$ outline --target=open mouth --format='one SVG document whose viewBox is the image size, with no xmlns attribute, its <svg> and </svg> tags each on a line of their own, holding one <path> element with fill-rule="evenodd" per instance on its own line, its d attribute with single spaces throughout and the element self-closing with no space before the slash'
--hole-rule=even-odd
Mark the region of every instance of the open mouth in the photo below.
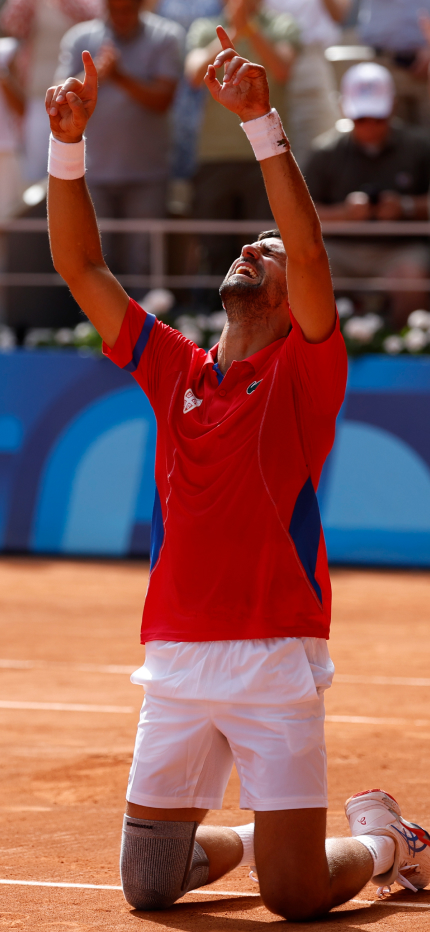
<svg viewBox="0 0 430 932">
<path fill-rule="evenodd" d="M 233 275 L 242 275 L 252 280 L 258 279 L 259 275 L 258 273 L 250 263 L 243 262 L 238 265 L 234 270 Z"/>
</svg>

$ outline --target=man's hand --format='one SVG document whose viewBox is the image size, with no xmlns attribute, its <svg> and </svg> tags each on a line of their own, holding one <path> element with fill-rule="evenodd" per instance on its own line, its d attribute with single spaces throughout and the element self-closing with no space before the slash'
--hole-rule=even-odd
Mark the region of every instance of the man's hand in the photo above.
<svg viewBox="0 0 430 932">
<path fill-rule="evenodd" d="M 112 43 L 106 43 L 99 51 L 94 61 L 97 72 L 99 82 L 114 78 L 118 70 L 118 60 L 119 56 L 117 51 Z"/>
<path fill-rule="evenodd" d="M 409 70 L 415 79 L 423 81 L 428 80 L 430 60 L 430 48 L 421 48 L 417 50 L 415 61 Z"/>
<path fill-rule="evenodd" d="M 84 132 L 87 123 L 95 108 L 97 100 L 97 71 L 89 51 L 83 51 L 82 56 L 85 73 L 84 81 L 82 82 L 76 78 L 68 78 L 64 84 L 48 89 L 45 100 L 45 105 L 50 121 L 51 131 L 55 138 L 62 142 L 73 143 L 80 141 Z"/>
<path fill-rule="evenodd" d="M 418 20 L 421 31 L 426 41 L 428 48 L 430 48 L 430 17 L 424 9 L 418 16 Z"/>
<path fill-rule="evenodd" d="M 402 203 L 400 195 L 393 191 L 382 191 L 377 204 L 375 207 L 374 214 L 376 219 L 382 221 L 395 221 L 403 218 L 403 214 Z"/>
<path fill-rule="evenodd" d="M 345 213 L 345 220 L 358 222 L 371 220 L 373 215 L 372 208 L 369 197 L 365 192 L 359 191 L 349 193 L 344 201 Z"/>
<path fill-rule="evenodd" d="M 217 56 L 213 65 L 209 65 L 204 81 L 214 99 L 231 111 L 237 114 L 243 122 L 255 119 L 270 112 L 269 89 L 266 74 L 264 67 L 250 62 L 244 58 L 238 56 L 226 32 L 222 27 L 218 25 L 217 34 L 223 49 Z M 216 79 L 216 69 L 225 66 L 223 84 Z"/>
<path fill-rule="evenodd" d="M 240 37 L 246 34 L 249 21 L 255 11 L 250 9 L 249 0 L 229 0 L 226 10 L 228 20 L 234 28 L 234 37 L 235 41 Z"/>
</svg>

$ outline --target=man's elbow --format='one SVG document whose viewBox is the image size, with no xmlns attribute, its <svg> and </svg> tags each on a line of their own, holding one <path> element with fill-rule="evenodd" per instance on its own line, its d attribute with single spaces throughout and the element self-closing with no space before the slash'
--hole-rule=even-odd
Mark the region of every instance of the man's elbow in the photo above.
<svg viewBox="0 0 430 932">
<path fill-rule="evenodd" d="M 165 94 L 159 97 L 161 98 L 156 102 L 155 109 L 160 113 L 165 113 L 169 110 L 173 103 L 174 93 Z"/>
<path fill-rule="evenodd" d="M 197 89 L 201 87 L 205 76 L 200 73 L 195 73 L 186 76 L 188 82 L 193 89 Z"/>
<path fill-rule="evenodd" d="M 277 83 L 281 84 L 285 84 L 289 79 L 291 70 L 290 65 L 280 63 L 274 67 L 272 65 L 272 73 L 274 78 Z"/>
<path fill-rule="evenodd" d="M 78 258 L 71 256 L 59 256 L 52 252 L 52 260 L 55 271 L 65 280 L 72 292 L 77 284 L 82 282 L 89 272 L 97 267 L 95 264 L 84 260 L 80 261 Z"/>
<path fill-rule="evenodd" d="M 202 56 L 194 54 L 196 50 L 192 50 L 186 58 L 184 66 L 184 75 L 189 84 L 194 88 L 200 87 L 203 81 L 205 69 L 205 64 L 202 60 Z"/>
<path fill-rule="evenodd" d="M 293 263 L 297 266 L 302 265 L 300 266 L 306 267 L 310 265 L 318 265 L 323 262 L 327 262 L 327 253 L 323 242 L 322 237 L 308 243 L 295 252 L 294 250 L 289 250 L 288 255 L 288 263 Z"/>
</svg>

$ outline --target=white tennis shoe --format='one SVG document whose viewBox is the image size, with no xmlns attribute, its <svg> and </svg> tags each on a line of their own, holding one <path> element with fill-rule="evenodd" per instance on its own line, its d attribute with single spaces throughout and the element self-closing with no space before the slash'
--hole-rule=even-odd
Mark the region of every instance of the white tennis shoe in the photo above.
<svg viewBox="0 0 430 932">
<path fill-rule="evenodd" d="M 381 790 L 377 789 L 359 793 L 346 800 L 345 809 L 353 837 L 363 834 L 378 835 L 386 835 L 394 839 L 396 851 L 393 866 L 389 871 L 372 878 L 372 882 L 379 886 L 378 895 L 390 891 L 390 885 L 395 882 L 414 892 L 427 886 L 430 881 L 430 834 L 419 825 L 407 821 L 402 817 L 399 805 L 393 797 Z M 403 876 L 406 871 L 408 876 Z"/>
</svg>

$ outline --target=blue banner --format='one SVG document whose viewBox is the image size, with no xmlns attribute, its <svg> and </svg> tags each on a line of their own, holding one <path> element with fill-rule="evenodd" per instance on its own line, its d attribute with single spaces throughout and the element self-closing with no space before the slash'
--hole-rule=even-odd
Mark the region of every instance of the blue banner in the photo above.
<svg viewBox="0 0 430 932">
<path fill-rule="evenodd" d="M 22 350 L 0 354 L 0 551 L 110 556 L 147 555 L 154 491 L 155 420 L 149 402 L 130 376 L 105 359 L 66 351 Z M 324 469 L 318 496 L 330 561 L 357 564 L 430 566 L 430 358 L 368 356 L 351 362 L 347 396 L 339 418 L 335 445 Z"/>
</svg>

